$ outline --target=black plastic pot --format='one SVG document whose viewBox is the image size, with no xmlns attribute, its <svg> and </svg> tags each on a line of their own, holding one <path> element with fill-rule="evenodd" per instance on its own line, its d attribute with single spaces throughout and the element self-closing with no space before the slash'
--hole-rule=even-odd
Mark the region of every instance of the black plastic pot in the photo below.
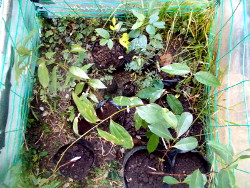
<svg viewBox="0 0 250 188">
<path fill-rule="evenodd" d="M 147 173 L 147 171 L 152 171 L 156 167 L 154 166 L 149 166 L 152 168 L 147 168 L 144 166 L 147 166 L 147 161 L 153 164 L 153 163 L 157 164 L 158 160 L 158 158 L 155 162 L 155 159 L 159 157 L 160 158 L 164 155 L 162 152 L 158 151 L 152 152 L 154 153 L 148 154 L 148 152 L 146 146 L 141 146 L 133 149 L 125 155 L 124 161 L 123 164 L 123 179 L 124 187 L 127 188 L 143 187 L 148 188 L 157 188 L 161 187 L 165 188 L 169 188 L 169 185 L 163 183 L 163 176 L 152 175 Z M 167 156 L 164 160 L 165 160 L 163 164 L 163 169 L 165 173 L 171 173 L 171 162 Z M 131 164 L 132 160 L 136 160 L 142 162 L 136 165 L 138 165 L 138 166 Z M 134 174 L 136 179 L 133 183 L 133 178 L 130 177 Z M 142 170 L 143 166 L 146 168 Z M 146 163 L 143 162 L 146 161 Z"/>
<path fill-rule="evenodd" d="M 93 164 L 95 160 L 95 157 L 93 147 L 91 143 L 85 140 L 82 139 L 78 141 L 66 151 L 60 162 L 58 166 L 60 174 L 66 177 L 69 177 L 73 179 L 78 181 L 83 179 L 87 175 Z M 62 146 L 53 157 L 53 160 L 54 164 L 58 164 L 57 163 L 61 157 L 62 153 L 67 149 L 70 144 L 69 144 Z"/>
</svg>

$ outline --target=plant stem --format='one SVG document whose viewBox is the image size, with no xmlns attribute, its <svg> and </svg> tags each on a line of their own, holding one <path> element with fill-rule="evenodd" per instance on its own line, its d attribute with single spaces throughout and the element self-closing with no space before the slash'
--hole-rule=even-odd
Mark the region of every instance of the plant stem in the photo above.
<svg viewBox="0 0 250 188">
<path fill-rule="evenodd" d="M 153 175 L 168 176 L 173 176 L 182 177 L 186 177 L 189 175 L 185 174 L 177 174 L 167 173 L 160 171 L 146 171 L 147 174 Z"/>
</svg>

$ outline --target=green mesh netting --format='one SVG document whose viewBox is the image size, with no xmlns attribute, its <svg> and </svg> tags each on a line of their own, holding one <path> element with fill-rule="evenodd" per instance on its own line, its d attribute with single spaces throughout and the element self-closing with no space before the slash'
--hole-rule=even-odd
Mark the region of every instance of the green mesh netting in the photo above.
<svg viewBox="0 0 250 188">
<path fill-rule="evenodd" d="M 32 67 L 24 73 L 18 83 L 15 81 L 13 64 L 17 55 L 15 44 L 26 36 L 35 28 L 37 32 L 33 36 L 31 41 L 27 44 L 29 48 L 37 46 L 39 42 L 39 25 L 37 16 L 41 15 L 49 17 L 93 17 L 108 16 L 112 14 L 121 16 L 132 8 L 146 9 L 148 1 L 138 0 L 131 1 L 121 0 L 110 1 L 108 0 L 88 0 L 84 1 L 76 0 L 43 0 L 31 2 L 28 0 L 0 0 L 0 36 L 1 40 L 0 47 L 0 135 L 0 182 L 10 186 L 12 172 L 18 170 L 17 167 L 19 162 L 18 153 L 23 145 L 24 134 L 28 112 L 28 100 L 32 89 L 33 73 L 34 67 Z M 216 13 L 214 16 L 214 26 L 211 30 L 210 37 L 210 54 L 211 60 L 216 56 L 215 63 L 216 73 L 222 81 L 222 86 L 213 90 L 207 89 L 210 96 L 210 103 L 211 115 L 207 117 L 208 122 L 207 127 L 207 139 L 216 140 L 224 144 L 231 143 L 237 153 L 250 146 L 250 121 L 249 117 L 250 103 L 250 31 L 250 0 L 223 0 L 219 1 L 197 0 L 163 0 L 157 2 L 159 7 L 164 4 L 171 7 L 168 11 L 176 11 L 177 9 L 183 12 L 201 11 L 209 6 L 216 6 Z M 250 172 L 250 161 L 245 160 L 240 164 L 235 172 L 239 187 L 250 187 L 248 179 Z M 215 163 L 217 169 L 219 165 L 213 157 L 213 153 L 208 149 L 209 156 Z M 27 61 L 34 61 L 34 59 L 30 59 Z"/>
</svg>

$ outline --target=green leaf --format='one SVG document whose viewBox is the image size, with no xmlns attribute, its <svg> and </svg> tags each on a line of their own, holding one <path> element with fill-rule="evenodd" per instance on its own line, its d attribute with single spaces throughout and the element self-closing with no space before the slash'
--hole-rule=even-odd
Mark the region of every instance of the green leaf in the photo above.
<svg viewBox="0 0 250 188">
<path fill-rule="evenodd" d="M 51 81 L 50 88 L 50 92 L 54 94 L 57 92 L 57 84 L 58 86 L 57 79 L 57 68 L 58 68 L 56 65 L 55 68 L 54 66 L 52 70 Z"/>
<path fill-rule="evenodd" d="M 162 115 L 165 120 L 169 125 L 170 126 L 175 129 L 176 129 L 178 121 L 176 117 L 172 112 L 165 108 L 163 108 L 162 113 Z"/>
<path fill-rule="evenodd" d="M 142 49 L 146 49 L 147 45 L 147 37 L 144 35 L 140 35 L 139 37 L 132 40 L 130 44 L 130 48 L 133 50 Z"/>
<path fill-rule="evenodd" d="M 100 41 L 100 45 L 103 46 L 107 44 L 109 40 L 110 39 L 101 39 Z"/>
<path fill-rule="evenodd" d="M 218 173 L 216 175 L 218 184 L 217 187 L 220 188 L 234 188 L 235 186 L 235 177 L 232 171 L 233 170 L 228 169 L 224 169 L 222 170 Z"/>
<path fill-rule="evenodd" d="M 147 141 L 147 149 L 149 153 L 151 153 L 155 151 L 159 143 L 159 137 L 157 135 L 153 134 L 150 136 L 148 143 Z"/>
<path fill-rule="evenodd" d="M 206 182 L 205 182 L 202 174 L 199 169 L 195 170 L 191 175 L 191 177 L 189 185 L 190 188 L 204 188 L 204 186 Z"/>
<path fill-rule="evenodd" d="M 49 52 L 45 53 L 46 58 L 50 59 L 54 56 L 55 52 Z"/>
<path fill-rule="evenodd" d="M 78 126 L 78 117 L 75 117 L 73 123 L 73 129 L 74 133 L 78 136 L 81 136 L 79 135 Z"/>
<path fill-rule="evenodd" d="M 213 151 L 227 164 L 229 164 L 233 162 L 233 158 L 234 154 L 233 150 L 231 149 L 227 146 L 215 141 L 214 141 L 211 140 L 206 143 L 211 147 L 212 147 Z"/>
<path fill-rule="evenodd" d="M 119 139 L 122 144 L 121 145 L 125 148 L 129 149 L 133 148 L 133 140 L 131 136 L 127 131 L 125 128 L 120 125 L 116 123 L 111 119 L 110 122 L 110 130 L 111 134 L 115 136 L 118 140 Z"/>
<path fill-rule="evenodd" d="M 154 35 L 156 32 L 155 27 L 151 25 L 147 25 L 146 28 L 147 33 L 150 34 Z"/>
<path fill-rule="evenodd" d="M 85 65 L 82 67 L 82 71 L 83 69 L 86 73 L 88 70 L 88 69 L 94 65 L 94 63 L 90 63 Z"/>
<path fill-rule="evenodd" d="M 88 83 L 92 88 L 97 89 L 103 89 L 108 88 L 98 79 L 90 79 L 89 78 Z"/>
<path fill-rule="evenodd" d="M 157 13 L 155 13 L 150 16 L 150 18 L 149 23 L 152 24 L 159 20 L 159 15 L 158 17 L 159 12 Z"/>
<path fill-rule="evenodd" d="M 26 57 L 30 55 L 31 50 L 30 50 L 24 46 L 19 46 L 17 49 L 18 54 L 23 56 L 27 56 Z"/>
<path fill-rule="evenodd" d="M 185 113 L 182 113 L 177 125 L 177 130 L 176 128 L 177 133 L 177 137 L 179 137 L 183 134 L 189 129 L 191 125 L 193 120 L 193 116 L 192 114 L 188 112 L 183 112 Z"/>
<path fill-rule="evenodd" d="M 141 126 L 145 128 L 146 126 L 147 128 L 148 123 L 139 116 L 138 113 L 135 113 L 134 117 L 135 127 L 137 132 L 139 130 Z"/>
<path fill-rule="evenodd" d="M 153 25 L 154 26 L 158 28 L 163 28 L 161 29 L 165 28 L 165 22 L 154 22 Z"/>
<path fill-rule="evenodd" d="M 95 95 L 91 93 L 90 92 L 88 96 L 93 102 L 98 103 L 99 103 L 98 99 L 97 99 L 96 95 Z"/>
<path fill-rule="evenodd" d="M 44 151 L 43 151 L 38 154 L 40 155 L 38 156 L 43 157 L 48 155 L 48 152 Z"/>
<path fill-rule="evenodd" d="M 85 49 L 80 46 L 81 45 L 76 44 L 71 47 L 71 51 L 72 53 L 76 53 L 85 52 Z"/>
<path fill-rule="evenodd" d="M 137 96 L 143 99 L 150 99 L 150 103 L 154 103 L 157 99 L 159 99 L 165 90 L 163 89 L 154 88 L 152 87 L 148 87 L 150 88 L 146 88 L 137 93 Z"/>
<path fill-rule="evenodd" d="M 143 14 L 139 12 L 135 9 L 132 9 L 132 12 L 135 17 L 139 19 L 138 20 L 142 21 L 142 23 L 145 18 L 144 14 Z"/>
<path fill-rule="evenodd" d="M 163 178 L 163 182 L 168 184 L 171 185 L 177 184 L 180 183 L 179 181 L 171 176 L 164 176 Z"/>
<path fill-rule="evenodd" d="M 110 38 L 107 43 L 109 49 L 111 50 L 113 47 L 113 42 Z"/>
<path fill-rule="evenodd" d="M 156 8 L 157 1 L 153 0 L 150 0 L 148 4 L 148 13 L 150 16 L 153 12 L 155 7 L 156 9 L 157 7 Z M 157 11 L 158 13 L 159 15 L 159 11 Z"/>
<path fill-rule="evenodd" d="M 149 104 L 145 106 L 136 107 L 136 110 L 139 116 L 148 123 L 151 124 L 155 124 L 159 123 L 161 124 L 166 122 L 164 118 L 162 116 L 162 107 L 156 104 Z"/>
<path fill-rule="evenodd" d="M 190 72 L 190 68 L 185 64 L 178 63 L 175 63 L 168 65 L 161 68 L 161 70 L 172 75 L 178 75 L 182 76 L 189 73 Z"/>
<path fill-rule="evenodd" d="M 198 142 L 196 138 L 192 137 L 185 137 L 187 138 L 183 138 L 176 143 L 173 147 L 174 147 L 181 150 L 186 151 L 192 150 L 196 148 L 198 146 Z"/>
<path fill-rule="evenodd" d="M 220 86 L 220 82 L 219 81 L 215 76 L 208 72 L 204 71 L 199 71 L 201 72 L 197 72 L 194 77 L 195 77 L 196 80 L 201 83 L 205 85 L 217 87 Z"/>
<path fill-rule="evenodd" d="M 148 126 L 151 132 L 152 132 L 158 136 L 164 138 L 168 140 L 172 140 L 173 138 L 168 129 L 169 128 L 166 124 L 162 123 L 157 123 L 159 124 L 152 124 Z"/>
<path fill-rule="evenodd" d="M 47 30 L 49 31 L 46 31 L 45 36 L 46 38 L 54 34 L 53 33 L 51 30 Z"/>
<path fill-rule="evenodd" d="M 131 29 L 133 30 L 137 29 L 141 27 L 143 23 L 143 21 L 137 20 L 135 24 L 133 25 Z"/>
<path fill-rule="evenodd" d="M 122 145 L 122 142 L 117 138 L 113 135 L 105 131 L 100 130 L 102 129 L 97 128 L 97 129 L 99 136 L 110 142 L 112 142 L 114 144 L 118 145 Z"/>
<path fill-rule="evenodd" d="M 94 30 L 102 37 L 106 39 L 109 39 L 110 37 L 110 35 L 108 31 L 102 28 L 98 28 Z"/>
<path fill-rule="evenodd" d="M 40 84 L 45 88 L 47 88 L 49 84 L 50 79 L 48 70 L 45 64 L 46 63 L 41 63 L 40 65 L 39 63 L 38 70 L 38 76 Z"/>
<path fill-rule="evenodd" d="M 78 95 L 81 93 L 82 93 L 83 89 L 85 84 L 83 83 L 78 83 L 75 87 L 75 94 Z"/>
<path fill-rule="evenodd" d="M 143 105 L 143 102 L 137 97 L 129 97 L 120 96 L 113 98 L 114 103 L 120 106 L 130 106 L 139 105 Z"/>
<path fill-rule="evenodd" d="M 95 123 L 100 120 L 98 118 L 96 115 L 94 108 L 92 104 L 85 96 L 81 96 L 82 101 L 75 93 L 72 93 L 72 96 L 74 101 L 76 105 L 78 110 L 83 117 L 89 122 L 91 123 Z"/>
<path fill-rule="evenodd" d="M 73 74 L 74 76 L 84 79 L 89 79 L 89 78 L 85 71 L 78 67 L 72 66 L 71 66 L 69 70 L 69 72 Z"/>
<path fill-rule="evenodd" d="M 167 102 L 170 107 L 175 113 L 179 115 L 180 114 L 183 112 L 183 107 L 179 100 L 173 95 L 172 94 L 168 94 L 167 97 Z"/>
<path fill-rule="evenodd" d="M 129 38 L 135 38 L 139 37 L 140 33 L 140 31 L 138 30 L 131 30 L 129 33 Z"/>
</svg>

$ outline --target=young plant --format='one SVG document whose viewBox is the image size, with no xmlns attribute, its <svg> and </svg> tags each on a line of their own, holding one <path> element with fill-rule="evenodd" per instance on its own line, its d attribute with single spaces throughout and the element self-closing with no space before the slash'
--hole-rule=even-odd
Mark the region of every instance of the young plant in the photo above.
<svg viewBox="0 0 250 188">
<path fill-rule="evenodd" d="M 102 39 L 101 39 L 99 43 L 101 46 L 105 46 L 107 43 L 107 45 L 110 50 L 112 49 L 114 44 L 112 38 L 111 40 L 110 35 L 108 31 L 102 28 L 99 28 L 95 29 L 95 30 L 99 36 L 100 34 L 100 36 L 104 38 Z"/>
</svg>

